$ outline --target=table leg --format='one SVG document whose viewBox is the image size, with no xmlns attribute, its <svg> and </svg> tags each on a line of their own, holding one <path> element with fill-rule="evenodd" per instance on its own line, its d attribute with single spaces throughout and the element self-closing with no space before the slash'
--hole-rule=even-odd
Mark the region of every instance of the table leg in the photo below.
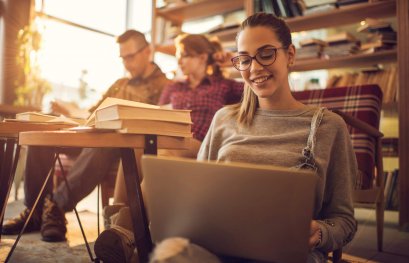
<svg viewBox="0 0 409 263">
<path fill-rule="evenodd" d="M 140 183 L 136 161 L 135 157 L 134 150 L 129 148 L 121 148 L 121 155 L 127 194 L 128 196 L 130 210 L 134 231 L 134 235 L 135 243 L 137 250 L 140 262 L 147 262 L 149 258 L 149 254 L 152 249 L 152 242 L 149 231 L 147 218 L 144 205 L 143 200 Z"/>
<path fill-rule="evenodd" d="M 15 153 L 15 142 L 16 142 L 14 138 L 10 138 L 6 140 L 4 146 L 3 144 L 4 150 L 1 160 L 0 183 L 0 242 L 1 240 L 1 236 L 3 220 L 4 214 L 13 180 L 16 162 L 18 159 L 18 154 L 19 148 L 18 146 Z"/>
<path fill-rule="evenodd" d="M 20 232 L 11 249 L 9 252 L 5 261 L 7 263 L 10 259 L 16 247 L 30 220 L 32 216 L 32 215 L 36 208 L 46 186 L 50 178 L 54 173 L 54 165 L 53 165 L 50 170 L 45 180 L 34 204 L 30 211 L 30 212 L 23 227 Z M 53 164 L 56 162 L 58 156 L 56 153 Z"/>
<path fill-rule="evenodd" d="M 4 138 L 0 138 L 0 149 L 1 147 L 0 156 L 0 164 L 4 163 L 3 162 L 4 157 L 5 153 L 5 149 L 6 141 Z M 1 170 L 1 166 L 0 168 Z"/>
<path fill-rule="evenodd" d="M 82 235 L 85 242 L 86 248 L 91 260 L 91 262 L 95 261 L 85 234 L 78 212 L 76 208 L 76 206 L 75 205 L 73 210 L 74 210 L 77 220 L 79 224 Z M 62 176 L 67 188 L 70 197 L 72 200 L 72 192 L 67 179 L 66 176 L 61 160 L 59 157 L 59 152 L 56 152 L 57 160 L 59 164 Z"/>
</svg>

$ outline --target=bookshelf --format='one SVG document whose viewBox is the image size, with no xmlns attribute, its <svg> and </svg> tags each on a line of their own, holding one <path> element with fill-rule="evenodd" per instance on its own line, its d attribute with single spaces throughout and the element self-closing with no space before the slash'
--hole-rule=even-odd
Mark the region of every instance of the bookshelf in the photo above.
<svg viewBox="0 0 409 263">
<path fill-rule="evenodd" d="M 219 14 L 226 13 L 232 11 L 243 9 L 245 1 L 241 0 L 207 0 L 205 1 L 199 1 L 191 3 L 182 3 L 172 7 L 164 8 L 156 8 L 156 2 L 155 5 L 156 15 L 172 21 L 180 25 L 187 21 L 192 20 L 208 17 Z"/>
<path fill-rule="evenodd" d="M 172 44 L 166 44 L 160 43 L 160 37 L 163 32 L 164 28 L 159 28 L 158 24 L 158 20 L 162 19 L 173 22 L 172 23 L 177 26 L 181 26 L 185 22 L 204 18 L 239 10 L 247 10 L 246 13 L 250 14 L 249 8 L 252 6 L 252 0 L 208 0 L 196 1 L 192 3 L 181 3 L 170 7 L 156 8 L 156 0 L 152 0 L 152 27 L 151 36 L 152 38 L 151 42 L 155 51 L 161 52 L 166 54 L 173 55 L 175 54 L 175 50 Z M 235 32 L 231 32 L 232 39 L 234 40 Z M 159 32 L 159 30 L 163 31 Z"/>
<path fill-rule="evenodd" d="M 409 1 L 405 0 L 396 0 L 396 15 L 398 23 L 398 57 L 397 61 L 398 67 L 398 81 L 399 85 L 398 89 L 399 95 L 398 111 L 399 117 L 399 140 L 398 144 L 399 150 L 399 167 L 400 171 L 399 184 L 399 200 L 400 204 L 399 213 L 399 224 L 402 229 L 409 231 L 409 149 L 409 122 L 409 107 L 407 106 L 409 103 L 409 54 L 407 51 L 409 47 Z"/>
<path fill-rule="evenodd" d="M 368 2 L 350 5 L 326 12 L 290 18 L 286 20 L 293 32 L 297 32 L 324 28 L 328 28 L 360 22 L 367 17 L 378 18 L 395 17 L 397 21 L 398 43 L 396 50 L 390 50 L 369 54 L 360 54 L 326 60 L 318 59 L 297 62 L 293 67 L 292 71 L 306 71 L 318 69 L 361 67 L 381 63 L 396 63 L 398 67 L 398 84 L 399 101 L 398 105 L 399 125 L 399 167 L 400 171 L 399 186 L 399 200 L 400 204 L 399 215 L 399 223 L 401 228 L 409 231 L 409 146 L 409 107 L 405 106 L 409 104 L 409 54 L 408 50 L 409 46 L 409 0 L 369 0 Z M 204 0 L 188 4 L 182 4 L 172 8 L 166 8 L 156 9 L 156 0 L 153 0 L 152 33 L 152 43 L 156 51 L 174 54 L 174 47 L 167 45 L 162 46 L 157 37 L 158 30 L 157 19 L 159 17 L 170 20 L 179 25 L 186 21 L 207 17 L 240 9 L 244 9 L 248 15 L 253 13 L 254 8 L 252 0 Z M 232 41 L 237 33 L 231 31 L 227 33 L 227 40 L 230 36 Z"/>
<path fill-rule="evenodd" d="M 396 62 L 397 56 L 397 50 L 387 50 L 368 54 L 352 54 L 349 56 L 345 56 L 328 59 L 312 59 L 300 60 L 290 69 L 293 71 L 305 71 L 323 69 L 341 68 L 354 67 L 360 67 L 373 66 L 374 62 L 378 63 L 391 63 Z"/>
<path fill-rule="evenodd" d="M 382 18 L 394 16 L 396 13 L 396 3 L 394 0 L 390 1 L 386 0 L 387 1 L 372 2 L 343 6 L 337 9 L 326 12 L 291 18 L 286 20 L 292 31 L 293 32 L 305 31 L 314 29 L 334 27 L 359 22 L 367 17 L 376 18 Z"/>
</svg>

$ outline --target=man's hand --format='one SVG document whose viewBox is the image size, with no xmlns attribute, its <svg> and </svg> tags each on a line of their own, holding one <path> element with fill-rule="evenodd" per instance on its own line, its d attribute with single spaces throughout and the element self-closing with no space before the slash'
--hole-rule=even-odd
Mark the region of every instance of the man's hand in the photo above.
<svg viewBox="0 0 409 263">
<path fill-rule="evenodd" d="M 53 114 L 58 115 L 70 116 L 70 112 L 69 111 L 65 106 L 60 103 L 56 102 L 58 101 L 55 101 L 51 102 L 51 110 Z"/>
<path fill-rule="evenodd" d="M 51 109 L 53 114 L 58 115 L 63 115 L 67 117 L 76 118 L 80 118 L 84 119 L 88 118 L 89 114 L 88 110 L 83 109 L 79 108 L 77 104 L 73 102 L 67 102 L 59 100 L 58 100 L 51 102 Z"/>
<path fill-rule="evenodd" d="M 320 229 L 319 225 L 316 220 L 312 220 L 310 226 L 310 232 L 309 245 L 310 249 L 312 249 L 316 247 L 321 241 L 322 237 L 322 233 Z"/>
</svg>

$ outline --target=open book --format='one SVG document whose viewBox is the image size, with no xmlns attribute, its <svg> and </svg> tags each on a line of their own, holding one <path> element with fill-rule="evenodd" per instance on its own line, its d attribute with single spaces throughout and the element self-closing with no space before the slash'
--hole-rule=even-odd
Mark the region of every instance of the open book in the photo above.
<svg viewBox="0 0 409 263">
<path fill-rule="evenodd" d="M 63 116 L 65 115 L 58 116 L 50 115 L 37 112 L 23 112 L 16 114 L 16 119 L 6 119 L 3 121 L 10 122 L 19 122 L 40 123 L 61 124 L 68 124 L 74 126 L 76 126 L 81 125 L 85 123 L 85 119 L 74 118 L 70 118 Z"/>
</svg>

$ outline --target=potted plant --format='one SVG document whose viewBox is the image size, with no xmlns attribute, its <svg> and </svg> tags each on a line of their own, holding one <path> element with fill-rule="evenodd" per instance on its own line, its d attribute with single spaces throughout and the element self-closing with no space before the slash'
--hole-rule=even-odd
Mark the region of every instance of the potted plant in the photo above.
<svg viewBox="0 0 409 263">
<path fill-rule="evenodd" d="M 33 106 L 38 108 L 42 107 L 43 96 L 51 91 L 51 85 L 46 80 L 41 77 L 41 72 L 38 58 L 41 45 L 41 35 L 35 22 L 25 27 L 19 31 L 17 39 L 18 53 L 16 60 L 17 64 L 20 69 L 20 74 L 17 76 L 15 86 L 16 99 L 14 103 L 17 106 Z"/>
</svg>

